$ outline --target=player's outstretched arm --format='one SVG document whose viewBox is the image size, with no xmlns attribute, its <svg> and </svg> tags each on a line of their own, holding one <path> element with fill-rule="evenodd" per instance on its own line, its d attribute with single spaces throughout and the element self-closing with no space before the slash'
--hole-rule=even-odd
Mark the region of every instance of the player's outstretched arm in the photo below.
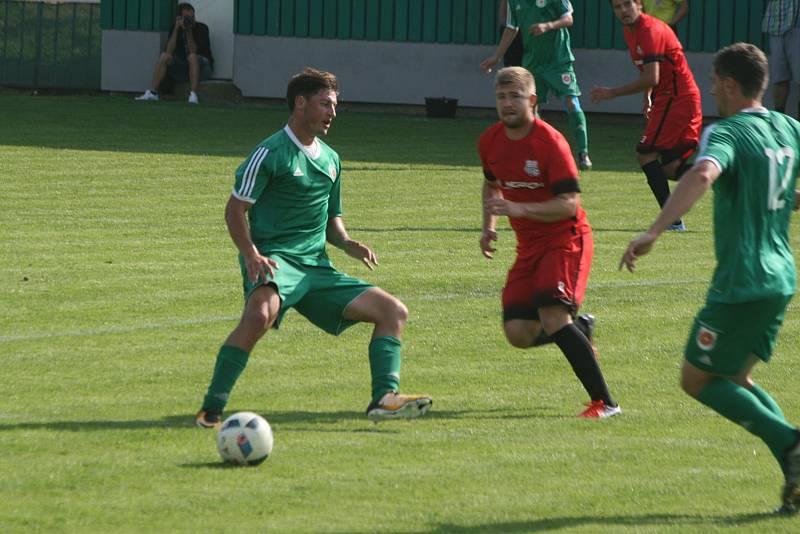
<svg viewBox="0 0 800 534">
<path fill-rule="evenodd" d="M 518 30 L 514 28 L 506 27 L 503 32 L 501 39 L 496 49 L 494 54 L 480 63 L 480 70 L 486 73 L 491 73 L 494 67 L 498 64 L 513 41 Z"/>
<path fill-rule="evenodd" d="M 531 35 L 539 36 L 547 32 L 563 28 L 570 28 L 573 24 L 573 19 L 572 15 L 568 13 L 556 20 L 543 23 L 537 23 L 529 26 L 528 30 Z"/>
<path fill-rule="evenodd" d="M 649 253 L 659 236 L 672 224 L 686 214 L 711 186 L 721 173 L 716 164 L 709 160 L 701 160 L 684 174 L 662 210 L 649 229 L 632 240 L 620 260 L 619 269 L 626 268 L 632 273 L 635 269 L 635 264 L 638 258 Z"/>
<path fill-rule="evenodd" d="M 514 218 L 527 218 L 545 222 L 554 222 L 575 216 L 579 202 L 580 194 L 574 192 L 560 194 L 553 198 L 544 202 L 524 203 L 513 202 L 500 198 L 488 199 L 485 203 L 486 208 L 492 215 L 503 215 Z"/>
<path fill-rule="evenodd" d="M 350 238 L 347 232 L 341 217 L 334 217 L 327 223 L 326 234 L 326 239 L 328 243 L 344 251 L 347 255 L 361 261 L 368 269 L 373 270 L 378 264 L 378 259 L 374 252 L 366 245 Z"/>
<path fill-rule="evenodd" d="M 621 96 L 625 96 L 641 92 L 648 91 L 659 84 L 660 76 L 659 64 L 656 62 L 651 62 L 645 64 L 639 78 L 632 82 L 622 86 L 610 88 L 608 87 L 595 87 L 591 89 L 590 96 L 591 102 L 595 104 Z"/>
<path fill-rule="evenodd" d="M 246 214 L 250 208 L 251 204 L 231 196 L 225 208 L 225 220 L 230 236 L 237 247 L 244 260 L 249 280 L 254 283 L 260 278 L 267 279 L 267 275 L 274 276 L 274 269 L 278 268 L 277 262 L 273 259 L 262 256 L 255 246 L 252 240 Z"/>
</svg>

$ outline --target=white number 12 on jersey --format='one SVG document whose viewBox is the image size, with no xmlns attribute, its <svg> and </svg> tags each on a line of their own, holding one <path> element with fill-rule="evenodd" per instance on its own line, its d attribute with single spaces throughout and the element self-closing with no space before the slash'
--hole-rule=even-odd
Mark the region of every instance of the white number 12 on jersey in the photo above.
<svg viewBox="0 0 800 534">
<path fill-rule="evenodd" d="M 793 149 L 789 147 L 782 147 L 776 151 L 770 148 L 765 148 L 765 153 L 770 162 L 769 171 L 769 185 L 768 210 L 777 210 L 783 208 L 785 204 L 784 194 L 788 186 L 794 166 L 793 165 L 795 154 Z M 784 165 L 785 160 L 788 160 L 784 174 L 780 182 L 778 176 L 779 168 Z"/>
</svg>

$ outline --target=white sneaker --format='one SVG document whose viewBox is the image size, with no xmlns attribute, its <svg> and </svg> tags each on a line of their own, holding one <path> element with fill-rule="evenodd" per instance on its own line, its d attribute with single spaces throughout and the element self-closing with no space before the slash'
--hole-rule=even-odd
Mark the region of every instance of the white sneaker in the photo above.
<svg viewBox="0 0 800 534">
<path fill-rule="evenodd" d="M 191 91 L 188 98 L 188 103 L 193 104 L 199 104 L 199 102 L 197 94 L 193 91 Z"/>
<path fill-rule="evenodd" d="M 160 96 L 156 93 L 154 93 L 150 90 L 146 90 L 143 94 L 137 97 L 135 97 L 135 100 L 140 101 L 158 101 Z"/>
</svg>

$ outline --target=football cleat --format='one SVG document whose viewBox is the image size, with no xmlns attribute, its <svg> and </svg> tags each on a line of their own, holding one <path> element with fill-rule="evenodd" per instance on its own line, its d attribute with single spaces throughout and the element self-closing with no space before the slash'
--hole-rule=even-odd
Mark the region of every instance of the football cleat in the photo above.
<svg viewBox="0 0 800 534">
<path fill-rule="evenodd" d="M 375 422 L 392 419 L 402 418 L 409 419 L 418 417 L 425 414 L 431 406 L 433 401 L 430 397 L 423 395 L 405 395 L 390 391 L 383 396 L 379 401 L 374 401 L 367 407 L 366 414 L 369 419 Z"/>
<path fill-rule="evenodd" d="M 211 429 L 211 428 L 219 430 L 221 425 L 221 413 L 216 413 L 204 410 L 200 410 L 197 414 L 195 420 L 196 427 Z"/>
<path fill-rule="evenodd" d="M 686 231 L 686 227 L 682 220 L 670 225 L 667 229 L 667 231 L 672 232 L 682 232 Z"/>
<path fill-rule="evenodd" d="M 197 94 L 193 91 L 191 91 L 188 97 L 188 103 L 193 104 L 199 104 L 199 100 Z"/>
<path fill-rule="evenodd" d="M 785 478 L 785 482 L 782 494 L 782 506 L 777 511 L 780 513 L 787 513 L 792 514 L 797 513 L 800 503 L 800 430 L 798 430 L 795 442 L 785 453 L 783 467 Z"/>
<path fill-rule="evenodd" d="M 580 152 L 578 156 L 578 166 L 580 170 L 592 170 L 592 162 L 589 157 L 588 152 Z"/>
<path fill-rule="evenodd" d="M 606 418 L 616 416 L 622 414 L 620 406 L 607 406 L 603 400 L 595 400 L 597 401 L 592 401 L 586 404 L 587 408 L 579 414 L 579 417 L 592 418 Z"/>
</svg>

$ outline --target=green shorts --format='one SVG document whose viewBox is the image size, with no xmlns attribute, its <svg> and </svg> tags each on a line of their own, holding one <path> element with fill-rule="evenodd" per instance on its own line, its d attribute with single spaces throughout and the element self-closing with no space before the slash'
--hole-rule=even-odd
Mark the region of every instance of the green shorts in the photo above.
<svg viewBox="0 0 800 534">
<path fill-rule="evenodd" d="M 581 92 L 572 65 L 568 64 L 542 69 L 533 72 L 536 84 L 537 102 L 542 104 L 547 103 L 549 94 L 551 91 L 558 100 L 562 100 L 566 96 L 580 96 Z"/>
<path fill-rule="evenodd" d="M 266 280 L 260 279 L 255 284 L 249 281 L 243 258 L 239 257 L 243 278 L 243 287 L 246 301 L 254 290 L 263 285 L 272 285 L 277 288 L 281 303 L 279 314 L 273 325 L 276 330 L 284 315 L 290 308 L 294 308 L 316 326 L 333 335 L 337 335 L 359 321 L 345 320 L 342 316 L 346 307 L 365 291 L 375 286 L 364 281 L 351 277 L 339 272 L 332 267 L 302 265 L 280 255 L 272 254 L 268 256 L 278 263 L 279 268 L 274 270 L 274 277 L 270 277 Z"/>
<path fill-rule="evenodd" d="M 715 374 L 726 376 L 734 376 L 742 370 L 750 355 L 754 355 L 765 362 L 769 361 L 776 342 L 778 332 L 784 319 L 785 310 L 792 296 L 779 296 L 757 301 L 734 304 L 727 304 L 708 302 L 698 313 L 688 339 L 684 353 L 685 359 L 699 369 Z"/>
</svg>

